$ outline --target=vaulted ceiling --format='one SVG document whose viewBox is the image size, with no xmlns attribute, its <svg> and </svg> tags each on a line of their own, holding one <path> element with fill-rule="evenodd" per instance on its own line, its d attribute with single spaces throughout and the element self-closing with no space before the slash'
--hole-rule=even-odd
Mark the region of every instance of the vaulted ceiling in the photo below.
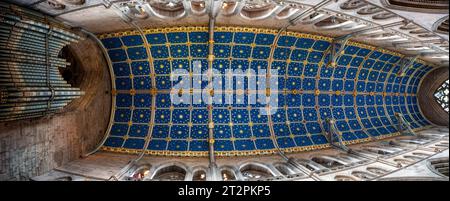
<svg viewBox="0 0 450 201">
<path fill-rule="evenodd" d="M 418 86 L 422 77 L 434 67 L 418 60 L 406 69 L 401 69 L 405 59 L 398 53 L 357 43 L 348 43 L 334 67 L 328 65 L 331 59 L 330 54 L 331 38 L 321 36 L 291 32 L 285 33 L 275 42 L 276 30 L 239 27 L 215 27 L 214 43 L 209 43 L 207 27 L 144 29 L 145 39 L 137 32 L 123 32 L 99 35 L 107 50 L 113 66 L 115 103 L 113 124 L 108 137 L 104 144 L 104 150 L 128 153 L 138 153 L 142 150 L 151 155 L 192 156 L 207 156 L 209 133 L 213 133 L 215 153 L 220 156 L 252 155 L 276 153 L 278 147 L 285 152 L 292 152 L 324 148 L 329 146 L 326 134 L 330 127 L 328 119 L 335 119 L 337 132 L 341 133 L 345 144 L 358 143 L 398 135 L 396 113 L 402 114 L 413 129 L 420 129 L 431 124 L 422 116 L 417 103 Z M 269 76 L 279 84 L 271 88 L 271 97 L 278 101 L 270 106 L 277 109 L 276 114 L 266 115 L 260 112 L 270 104 L 250 101 L 251 95 L 262 97 L 259 91 L 267 88 L 251 88 L 249 83 L 252 78 L 262 83 L 265 77 L 252 74 L 242 74 L 243 89 L 238 87 L 239 78 L 235 78 L 231 93 L 218 93 L 218 88 L 214 88 L 214 96 L 222 100 L 207 104 L 201 97 L 202 90 L 207 88 L 208 80 L 200 79 L 199 89 L 194 87 L 195 77 L 210 67 L 209 60 L 216 71 L 213 80 L 225 83 L 226 70 L 258 71 L 275 68 L 279 72 Z M 193 83 L 181 91 L 172 89 L 182 81 L 190 83 L 189 79 L 194 79 Z M 186 80 L 172 79 L 175 71 L 184 68 Z M 177 105 L 172 99 L 179 96 L 187 97 Z M 214 57 L 208 57 L 208 49 L 212 45 Z M 195 61 L 200 63 L 201 71 L 195 72 Z M 226 102 L 225 96 L 232 96 L 232 102 Z"/>
</svg>

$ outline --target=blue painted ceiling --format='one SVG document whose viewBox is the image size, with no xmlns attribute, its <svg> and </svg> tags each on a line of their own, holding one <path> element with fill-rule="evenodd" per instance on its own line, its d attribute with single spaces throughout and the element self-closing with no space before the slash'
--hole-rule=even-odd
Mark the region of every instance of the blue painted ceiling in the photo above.
<svg viewBox="0 0 450 201">
<path fill-rule="evenodd" d="M 207 29 L 203 27 L 145 30 L 148 47 L 140 35 L 134 32 L 113 33 L 100 36 L 113 64 L 115 105 L 113 109 L 114 120 L 108 138 L 103 147 L 104 150 L 138 154 L 143 149 L 150 155 L 206 156 L 208 148 L 208 107 L 205 103 L 173 105 L 168 92 L 177 82 L 170 82 L 170 73 L 175 69 L 180 68 L 192 71 L 192 61 L 199 60 L 202 64 L 202 68 L 208 69 L 208 47 L 213 44 L 214 56 L 213 67 L 223 73 L 225 69 L 266 69 L 271 61 L 273 69 L 278 69 L 279 95 L 279 111 L 271 117 L 273 124 L 269 123 L 267 116 L 259 115 L 259 108 L 265 105 L 213 104 L 212 112 L 215 153 L 222 156 L 268 154 L 275 152 L 274 140 L 286 152 L 302 151 L 327 147 L 327 140 L 324 134 L 327 128 L 325 118 L 336 118 L 336 125 L 346 143 L 357 143 L 379 138 L 389 137 L 397 134 L 395 112 L 402 113 L 413 128 L 417 129 L 429 125 L 419 111 L 416 95 L 420 80 L 432 67 L 421 62 L 414 62 L 413 66 L 407 70 L 405 76 L 397 76 L 402 55 L 396 53 L 357 43 L 350 43 L 338 60 L 336 67 L 326 67 L 330 54 L 325 55 L 330 45 L 330 38 L 300 33 L 285 33 L 273 46 L 276 30 L 250 29 L 235 27 L 218 27 L 214 35 L 214 43 L 209 43 Z M 154 68 L 156 86 L 152 85 L 152 68 Z M 269 125 L 273 125 L 274 139 L 272 138 Z M 272 47 L 274 49 L 273 60 L 269 58 Z M 156 108 L 150 107 L 154 96 Z M 154 108 L 154 124 L 150 123 L 152 116 Z M 147 139 L 148 146 L 144 147 Z"/>
</svg>

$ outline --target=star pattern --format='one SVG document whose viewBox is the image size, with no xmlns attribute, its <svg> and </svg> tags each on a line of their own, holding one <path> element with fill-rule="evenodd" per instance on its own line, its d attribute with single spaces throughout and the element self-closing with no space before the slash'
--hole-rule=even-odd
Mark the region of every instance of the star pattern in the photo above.
<svg viewBox="0 0 450 201">
<path fill-rule="evenodd" d="M 252 151 L 251 154 L 275 148 L 274 141 L 283 149 L 328 144 L 325 134 L 327 127 L 325 120 L 329 118 L 336 119 L 336 126 L 341 133 L 344 141 L 350 142 L 397 133 L 395 113 L 402 113 L 413 128 L 420 128 L 430 124 L 421 114 L 417 104 L 416 94 L 420 80 L 433 67 L 417 61 L 401 77 L 397 76 L 401 56 L 394 53 L 355 44 L 348 45 L 338 59 L 336 68 L 326 66 L 330 58 L 327 50 L 330 46 L 329 40 L 311 35 L 282 35 L 274 45 L 275 33 L 268 31 L 219 30 L 214 33 L 214 44 L 209 44 L 208 33 L 199 29 L 183 31 L 148 32 L 145 36 L 149 45 L 148 49 L 139 35 L 113 36 L 103 37 L 102 41 L 112 62 L 116 94 L 115 95 L 114 120 L 104 147 L 121 148 L 132 150 L 145 149 L 150 151 L 197 152 L 206 152 L 208 149 L 209 121 L 214 123 L 213 131 L 215 151 L 226 152 Z M 227 69 L 258 70 L 267 69 L 269 65 L 278 71 L 276 78 L 279 84 L 277 113 L 271 116 L 271 123 L 267 116 L 259 114 L 265 104 L 248 104 L 246 96 L 240 98 L 233 96 L 234 102 L 245 104 L 213 104 L 210 120 L 207 104 L 198 99 L 190 101 L 200 104 L 185 103 L 178 105 L 172 105 L 168 92 L 178 81 L 170 81 L 170 72 L 176 69 L 185 69 L 193 75 L 192 62 L 198 60 L 203 70 L 208 68 L 208 45 L 213 45 L 214 60 L 213 67 L 223 73 Z M 154 123 L 150 122 L 152 111 L 152 98 L 155 98 Z M 152 85 L 152 67 L 155 73 L 155 86 Z M 146 139 L 150 140 L 148 147 L 144 147 Z M 201 81 L 200 86 L 206 86 L 206 81 Z M 156 89 L 156 94 L 151 93 L 151 89 Z M 273 59 L 268 58 L 273 51 Z M 271 137 L 272 129 L 275 139 Z"/>
</svg>

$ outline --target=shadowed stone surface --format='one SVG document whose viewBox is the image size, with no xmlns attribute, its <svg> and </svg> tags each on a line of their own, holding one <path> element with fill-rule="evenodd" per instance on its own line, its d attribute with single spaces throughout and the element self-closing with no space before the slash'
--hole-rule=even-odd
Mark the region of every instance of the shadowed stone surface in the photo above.
<svg viewBox="0 0 450 201">
<path fill-rule="evenodd" d="M 110 79 L 106 62 L 100 50 L 94 41 L 87 39 L 75 44 L 73 44 L 68 48 L 72 53 L 77 61 L 78 65 L 72 67 L 81 68 L 83 79 L 80 84 L 81 90 L 87 92 L 84 96 L 74 101 L 58 114 L 52 117 L 3 123 L 0 124 L 0 180 L 27 180 L 34 176 L 42 174 L 54 168 L 76 159 L 80 158 L 81 155 L 94 149 L 102 139 L 107 127 L 109 121 L 111 104 L 110 87 Z"/>
</svg>

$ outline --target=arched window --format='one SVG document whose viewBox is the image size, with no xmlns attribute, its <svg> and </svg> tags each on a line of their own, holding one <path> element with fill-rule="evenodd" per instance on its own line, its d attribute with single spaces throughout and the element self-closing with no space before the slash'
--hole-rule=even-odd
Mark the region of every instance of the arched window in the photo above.
<svg viewBox="0 0 450 201">
<path fill-rule="evenodd" d="M 431 170 L 437 174 L 444 175 L 442 176 L 448 177 L 449 175 L 449 159 L 444 157 L 445 158 L 438 158 L 432 159 L 428 161 L 428 166 Z"/>
<path fill-rule="evenodd" d="M 353 171 L 351 174 L 354 176 L 363 180 L 369 180 L 376 177 L 376 175 L 373 175 L 373 174 L 361 171 Z"/>
<path fill-rule="evenodd" d="M 378 155 L 388 155 L 396 153 L 394 152 L 396 151 L 381 148 L 379 147 L 365 147 L 367 148 L 363 148 L 363 150 L 373 153 L 374 153 Z"/>
<path fill-rule="evenodd" d="M 361 156 L 356 156 L 354 155 L 350 156 L 347 154 L 340 154 L 336 156 L 335 157 L 343 161 L 351 163 L 353 162 L 357 162 L 365 159 L 360 157 Z"/>
<path fill-rule="evenodd" d="M 403 156 L 404 158 L 413 160 L 414 161 L 418 161 L 423 159 L 423 157 L 416 156 L 410 155 L 407 155 Z"/>
<path fill-rule="evenodd" d="M 333 178 L 337 181 L 355 181 L 357 180 L 349 176 L 341 175 L 337 175 Z"/>
<path fill-rule="evenodd" d="M 273 175 L 269 170 L 263 167 L 257 165 L 252 164 L 246 165 L 240 169 L 241 172 L 245 180 L 255 180 L 267 178 L 272 177 Z"/>
<path fill-rule="evenodd" d="M 434 96 L 439 105 L 448 113 L 449 111 L 449 80 L 446 80 L 446 81 L 442 83 L 442 85 L 435 91 Z"/>
<path fill-rule="evenodd" d="M 186 175 L 186 171 L 182 168 L 178 166 L 173 165 L 171 166 L 165 167 L 157 171 L 157 172 L 153 178 L 153 180 L 170 181 L 180 181 L 184 180 Z"/>
<path fill-rule="evenodd" d="M 388 171 L 384 169 L 376 167 L 367 167 L 366 169 L 367 171 L 372 173 L 375 174 L 379 175 L 383 175 L 387 173 L 388 173 Z"/>
<path fill-rule="evenodd" d="M 419 152 L 413 152 L 412 154 L 416 156 L 422 157 L 425 158 L 431 156 L 430 154 Z"/>
<path fill-rule="evenodd" d="M 435 146 L 440 147 L 448 148 L 449 147 L 449 143 L 447 142 L 441 142 L 437 144 L 435 144 Z"/>
<path fill-rule="evenodd" d="M 407 165 L 411 163 L 412 163 L 412 161 L 405 159 L 394 159 L 395 162 L 400 165 Z"/>
<path fill-rule="evenodd" d="M 306 168 L 311 171 L 313 171 L 320 170 L 321 168 L 316 166 L 310 163 L 313 163 L 309 160 L 303 159 L 297 159 L 298 164 L 299 163 Z"/>
<path fill-rule="evenodd" d="M 329 159 L 322 157 L 315 157 L 311 159 L 313 161 L 327 168 L 333 168 L 338 167 L 343 165 L 343 164 L 334 160 Z"/>
<path fill-rule="evenodd" d="M 433 26 L 436 31 L 437 32 L 443 34 L 447 34 L 448 36 L 449 32 L 449 20 L 448 16 L 445 18 L 443 18 L 437 21 Z"/>
<path fill-rule="evenodd" d="M 421 0 L 383 0 L 382 3 L 388 8 L 402 10 L 419 12 L 428 13 L 443 13 L 448 12 L 449 6 L 449 5 L 448 1 L 444 0 L 423 1 Z"/>
<path fill-rule="evenodd" d="M 195 172 L 193 176 L 193 181 L 206 181 L 206 171 L 202 170 L 199 170 Z"/>
<path fill-rule="evenodd" d="M 221 171 L 222 180 L 225 181 L 231 181 L 236 180 L 236 176 L 235 175 L 232 171 L 225 169 Z"/>
<path fill-rule="evenodd" d="M 410 144 L 414 144 L 421 145 L 425 144 L 431 140 L 425 139 L 406 139 L 404 140 L 398 140 L 398 142 Z"/>
<path fill-rule="evenodd" d="M 290 175 L 295 173 L 290 167 L 285 164 L 275 164 L 275 168 L 281 173 L 284 175 Z"/>
</svg>

